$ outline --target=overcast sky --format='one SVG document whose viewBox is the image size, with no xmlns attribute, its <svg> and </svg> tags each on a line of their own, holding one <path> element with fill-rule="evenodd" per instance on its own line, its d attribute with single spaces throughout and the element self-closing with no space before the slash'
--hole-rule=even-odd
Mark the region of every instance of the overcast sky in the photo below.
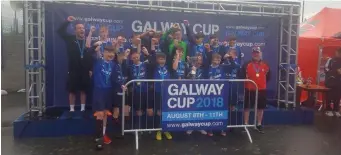
<svg viewBox="0 0 341 155">
<path fill-rule="evenodd" d="M 304 0 L 305 2 L 304 8 L 304 12 L 303 14 L 305 18 L 308 18 L 319 12 L 319 11 L 325 7 L 336 8 L 340 8 L 341 10 L 341 0 Z M 1 2 L 1 12 L 2 20 L 4 28 L 7 28 L 12 26 L 14 15 L 14 11 L 11 9 L 9 1 L 6 1 L 0 0 Z M 22 24 L 22 12 L 19 12 L 18 14 L 19 24 Z M 289 1 L 293 1 L 302 2 L 302 0 L 291 0 Z M 280 1 L 282 0 L 278 0 L 276 1 Z M 284 0 L 283 0 L 281 1 L 286 1 Z M 224 0 L 220 0 L 222 1 Z"/>
</svg>

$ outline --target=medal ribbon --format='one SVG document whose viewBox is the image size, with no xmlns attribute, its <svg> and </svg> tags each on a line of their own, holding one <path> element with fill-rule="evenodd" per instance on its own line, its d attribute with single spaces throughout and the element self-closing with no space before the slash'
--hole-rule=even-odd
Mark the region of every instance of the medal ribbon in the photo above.
<svg viewBox="0 0 341 155">
<path fill-rule="evenodd" d="M 123 72 L 122 74 L 123 70 L 122 72 L 122 67 L 119 63 L 118 65 L 120 70 L 119 71 L 120 76 L 121 76 L 122 79 L 121 83 L 122 81 L 121 85 L 124 84 L 125 80 L 123 76 Z"/>
<path fill-rule="evenodd" d="M 111 71 L 110 62 L 105 62 L 103 66 L 104 68 L 105 73 L 104 73 L 106 78 L 105 81 L 106 84 L 109 84 L 110 76 Z"/>
<path fill-rule="evenodd" d="M 165 76 L 164 71 L 164 67 L 159 66 L 159 71 L 162 71 L 160 73 L 161 75 L 161 79 L 164 79 Z"/>
<path fill-rule="evenodd" d="M 78 46 L 81 56 L 82 59 L 84 55 L 85 44 L 83 39 L 82 41 L 82 49 L 81 46 L 78 40 L 76 42 Z"/>
<path fill-rule="evenodd" d="M 139 79 L 140 71 L 140 65 L 142 65 L 142 63 L 137 67 L 138 69 L 137 70 L 137 74 L 136 78 Z"/>
<path fill-rule="evenodd" d="M 253 67 L 257 74 L 259 74 L 260 70 L 259 66 L 258 69 L 254 63 L 252 63 Z"/>
<path fill-rule="evenodd" d="M 183 74 L 181 72 L 182 68 L 182 64 L 183 66 L 182 61 L 177 62 L 179 63 L 178 66 L 177 73 L 178 71 L 178 75 L 179 77 Z"/>
<path fill-rule="evenodd" d="M 155 52 L 160 52 L 160 48 L 159 45 L 156 45 L 155 48 Z"/>
</svg>

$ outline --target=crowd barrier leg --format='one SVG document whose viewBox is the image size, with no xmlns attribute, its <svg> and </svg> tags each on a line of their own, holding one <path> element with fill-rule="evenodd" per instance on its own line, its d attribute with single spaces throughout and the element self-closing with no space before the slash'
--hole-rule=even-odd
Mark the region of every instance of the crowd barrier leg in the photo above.
<svg viewBox="0 0 341 155">
<path fill-rule="evenodd" d="M 250 143 L 253 143 L 251 135 L 247 127 L 244 127 L 245 130 L 248 136 Z"/>
<path fill-rule="evenodd" d="M 139 148 L 139 140 L 138 131 L 135 131 L 135 138 L 136 150 L 140 149 Z"/>
<path fill-rule="evenodd" d="M 256 128 L 257 123 L 258 91 L 257 85 L 253 81 L 245 79 L 228 79 L 230 87 L 229 92 L 230 115 L 229 122 L 227 128 L 238 128 L 242 127 L 245 131 L 247 134 L 248 138 L 251 144 L 253 142 L 252 137 L 249 130 L 249 127 Z M 255 89 L 253 94 L 251 96 L 250 91 L 246 92 L 245 89 L 245 83 L 247 82 L 252 83 L 256 89 Z M 253 122 L 249 120 L 251 111 L 251 108 L 254 108 L 254 118 Z M 235 119 L 231 120 L 234 115 Z M 238 122 L 242 122 L 242 124 L 238 124 Z M 239 115 L 241 112 L 241 116 Z M 244 106 L 247 105 L 247 107 Z"/>
</svg>

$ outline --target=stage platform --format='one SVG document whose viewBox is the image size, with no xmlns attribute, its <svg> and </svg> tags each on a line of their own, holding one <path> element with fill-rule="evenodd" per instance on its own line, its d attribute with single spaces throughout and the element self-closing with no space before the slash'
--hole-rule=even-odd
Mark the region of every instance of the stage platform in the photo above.
<svg viewBox="0 0 341 155">
<path fill-rule="evenodd" d="M 89 109 L 86 115 L 85 119 L 80 112 L 76 110 L 74 117 L 71 119 L 68 118 L 68 108 L 59 108 L 53 107 L 47 109 L 46 112 L 47 115 L 43 117 L 28 117 L 28 114 L 23 114 L 17 119 L 13 122 L 14 138 L 35 137 L 53 137 L 75 135 L 89 135 L 94 133 L 94 127 L 95 121 Z M 289 125 L 308 124 L 312 124 L 314 121 L 314 110 L 302 107 L 295 110 L 286 110 L 278 109 L 273 106 L 268 105 L 268 107 L 264 113 L 264 125 Z M 241 109 L 235 112 L 231 112 L 230 116 L 231 124 L 242 124 L 243 117 L 242 116 L 243 113 Z M 117 127 L 113 127 L 113 123 L 109 119 L 109 124 L 108 128 L 110 132 L 111 131 L 118 130 Z M 250 115 L 250 120 L 253 120 L 253 111 Z"/>
</svg>

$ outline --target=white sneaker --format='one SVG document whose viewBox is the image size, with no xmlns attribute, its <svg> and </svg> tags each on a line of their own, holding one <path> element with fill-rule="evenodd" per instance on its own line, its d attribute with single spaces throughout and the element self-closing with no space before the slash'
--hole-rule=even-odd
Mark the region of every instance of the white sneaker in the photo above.
<svg viewBox="0 0 341 155">
<path fill-rule="evenodd" d="M 332 111 L 327 111 L 325 114 L 330 117 L 333 117 L 334 115 Z"/>
<path fill-rule="evenodd" d="M 204 130 L 200 130 L 200 133 L 204 135 L 207 135 L 207 132 Z"/>
<path fill-rule="evenodd" d="M 194 130 L 188 130 L 186 133 L 189 135 L 191 135 L 193 131 Z"/>
<path fill-rule="evenodd" d="M 340 112 L 335 112 L 335 116 L 337 117 L 341 117 L 341 116 Z"/>
</svg>

